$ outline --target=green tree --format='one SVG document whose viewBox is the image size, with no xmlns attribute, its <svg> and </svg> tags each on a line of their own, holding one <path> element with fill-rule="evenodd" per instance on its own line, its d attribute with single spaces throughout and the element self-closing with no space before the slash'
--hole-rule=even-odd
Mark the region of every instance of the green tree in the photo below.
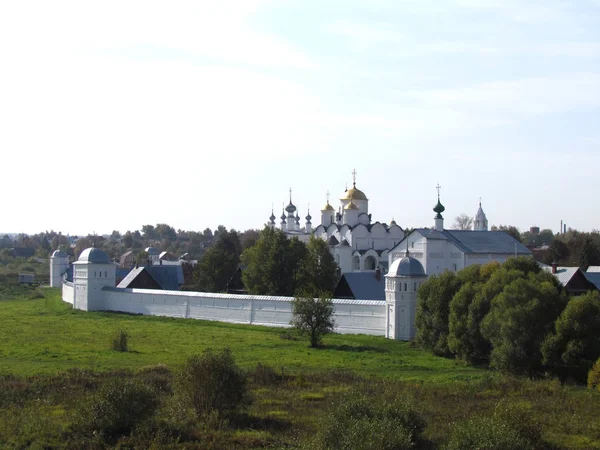
<svg viewBox="0 0 600 450">
<path fill-rule="evenodd" d="M 221 292 L 226 291 L 228 282 L 235 273 L 238 268 L 240 263 L 241 245 L 238 233 L 234 230 L 229 231 L 225 230 L 220 233 L 216 243 L 208 249 L 202 258 L 198 263 L 195 273 L 195 281 L 198 289 L 205 292 Z"/>
<path fill-rule="evenodd" d="M 332 300 L 324 294 L 317 296 L 311 295 L 310 290 L 294 299 L 292 303 L 293 311 L 293 316 L 290 324 L 302 334 L 308 336 L 311 347 L 318 347 L 322 340 L 323 335 L 333 331 L 335 323 L 333 318 L 334 308 Z"/>
<path fill-rule="evenodd" d="M 449 320 L 449 306 L 452 299 L 461 286 L 458 278 L 454 272 L 447 271 L 439 275 L 432 275 L 419 289 L 417 295 L 417 307 L 415 321 L 417 330 L 416 337 L 417 343 L 437 355 L 446 355 L 450 354 L 448 346 Z"/>
<path fill-rule="evenodd" d="M 326 242 L 314 236 L 311 236 L 306 246 L 306 254 L 301 265 L 300 282 L 303 289 L 315 292 L 325 292 L 332 296 L 340 277 L 340 270 Z"/>
<path fill-rule="evenodd" d="M 538 279 L 534 274 L 528 277 L 516 279 L 509 284 L 492 300 L 490 310 L 481 324 L 481 330 L 484 337 L 489 340 L 492 345 L 490 360 L 491 366 L 503 371 L 515 373 L 536 373 L 542 366 L 541 344 L 548 333 L 552 330 L 554 322 L 564 307 L 566 299 L 551 281 Z"/>
<path fill-rule="evenodd" d="M 510 235 L 518 241 L 521 242 L 521 234 L 518 228 L 514 226 L 506 225 L 502 225 L 498 226 L 494 225 L 491 227 L 491 231 L 503 231 Z"/>
<path fill-rule="evenodd" d="M 600 355 L 600 294 L 596 292 L 589 292 L 583 296 L 572 298 L 568 303 L 555 323 L 555 331 L 548 335 L 542 346 L 543 363 L 560 370 L 563 376 L 572 376 L 582 382 L 586 375 Z"/>
<path fill-rule="evenodd" d="M 295 238 L 289 239 L 281 230 L 265 227 L 261 232 L 256 244 L 244 250 L 241 259 L 244 266 L 243 277 L 244 285 L 249 293 L 259 295 L 272 295 L 293 296 L 300 286 L 300 275 L 302 263 L 306 254 L 306 245 Z"/>
<path fill-rule="evenodd" d="M 600 265 L 600 248 L 596 242 L 590 237 L 585 237 L 581 245 L 581 249 L 579 253 L 579 266 L 582 270 L 586 270 L 590 265 Z"/>
</svg>

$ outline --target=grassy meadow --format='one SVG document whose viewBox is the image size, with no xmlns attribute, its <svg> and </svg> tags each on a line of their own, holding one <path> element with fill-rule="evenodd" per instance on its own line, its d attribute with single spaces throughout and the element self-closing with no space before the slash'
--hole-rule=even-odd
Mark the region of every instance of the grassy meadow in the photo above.
<svg viewBox="0 0 600 450">
<path fill-rule="evenodd" d="M 419 408 L 427 424 L 419 448 L 443 449 L 454 425 L 473 417 L 489 414 L 502 399 L 526 405 L 540 424 L 546 449 L 600 449 L 600 393 L 580 387 L 562 385 L 556 380 L 531 380 L 501 375 L 484 368 L 472 368 L 450 359 L 435 357 L 407 343 L 360 335 L 331 335 L 325 337 L 323 349 L 309 349 L 306 341 L 297 339 L 290 330 L 202 321 L 76 311 L 61 301 L 58 290 L 0 286 L 0 448 L 308 448 L 332 405 L 350 391 L 360 390 L 375 398 L 390 396 L 408 396 Z M 244 416 L 237 421 L 215 427 L 183 418 L 172 393 L 173 375 L 189 355 L 200 353 L 207 347 L 215 349 L 229 347 L 237 363 L 247 372 L 253 401 Z M 104 382 L 131 379 L 154 386 L 161 395 L 160 419 L 113 442 L 79 433 L 76 426 L 82 407 Z M 111 342 L 118 330 L 126 330 L 130 337 L 128 353 L 111 350 Z"/>
</svg>

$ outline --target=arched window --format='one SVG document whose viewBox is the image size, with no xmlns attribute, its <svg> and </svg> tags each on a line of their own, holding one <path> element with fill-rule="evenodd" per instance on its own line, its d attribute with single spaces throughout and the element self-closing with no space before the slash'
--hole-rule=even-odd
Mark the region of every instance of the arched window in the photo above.
<svg viewBox="0 0 600 450">
<path fill-rule="evenodd" d="M 377 262 L 373 256 L 369 256 L 365 259 L 364 266 L 364 270 L 375 270 Z"/>
<path fill-rule="evenodd" d="M 404 283 L 404 290 L 407 291 L 407 283 Z"/>
</svg>

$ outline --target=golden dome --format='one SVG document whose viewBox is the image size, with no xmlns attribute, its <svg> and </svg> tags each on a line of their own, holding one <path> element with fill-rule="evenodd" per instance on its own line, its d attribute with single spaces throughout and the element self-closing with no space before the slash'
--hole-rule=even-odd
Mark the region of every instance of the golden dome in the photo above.
<svg viewBox="0 0 600 450">
<path fill-rule="evenodd" d="M 359 208 L 351 201 L 343 208 L 346 210 L 359 210 Z"/>
<path fill-rule="evenodd" d="M 346 191 L 340 199 L 341 200 L 368 200 L 368 199 L 365 194 L 365 193 L 355 187 L 355 186 L 350 189 Z"/>
<path fill-rule="evenodd" d="M 330 202 L 327 202 L 327 203 L 323 208 L 321 211 L 335 211 L 333 207 L 328 203 Z"/>
</svg>

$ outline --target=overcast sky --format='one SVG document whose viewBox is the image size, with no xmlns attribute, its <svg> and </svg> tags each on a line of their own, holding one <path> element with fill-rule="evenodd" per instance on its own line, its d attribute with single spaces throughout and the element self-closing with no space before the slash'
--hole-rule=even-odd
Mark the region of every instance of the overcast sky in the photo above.
<svg viewBox="0 0 600 450">
<path fill-rule="evenodd" d="M 240 230 L 263 227 L 274 205 L 277 217 L 290 189 L 303 218 L 310 202 L 314 224 L 330 190 L 334 206 L 356 168 L 357 186 L 367 194 L 374 220 L 389 222 L 393 217 L 402 227 L 432 226 L 437 182 L 441 185 L 447 228 L 460 213 L 475 214 L 480 196 L 490 224 L 513 224 L 524 230 L 534 225 L 558 231 L 561 219 L 571 227 L 587 231 L 600 228 L 600 1 L 451 0 L 327 1 L 323 0 L 115 1 L 20 1 L 0 2 L 0 191 L 3 196 L 0 231 L 33 233 L 52 229 L 72 234 L 134 230 L 145 224 L 168 223 L 177 229 L 198 230 L 223 224 Z"/>
</svg>

